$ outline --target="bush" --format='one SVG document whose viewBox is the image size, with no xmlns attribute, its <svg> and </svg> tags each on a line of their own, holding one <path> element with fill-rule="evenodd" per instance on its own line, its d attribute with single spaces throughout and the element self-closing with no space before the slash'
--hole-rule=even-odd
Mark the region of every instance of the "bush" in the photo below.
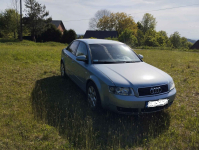
<svg viewBox="0 0 199 150">
<path fill-rule="evenodd" d="M 62 35 L 61 31 L 56 28 L 53 24 L 49 24 L 49 25 L 48 29 L 44 32 L 42 33 L 40 37 L 38 37 L 38 41 L 43 42 L 53 41 L 56 42 L 61 42 Z"/>
<path fill-rule="evenodd" d="M 69 44 L 70 43 L 77 38 L 77 35 L 75 31 L 71 29 L 67 31 L 66 29 L 64 32 L 62 38 L 62 42 L 64 43 L 68 43 Z"/>
<path fill-rule="evenodd" d="M 118 38 L 114 38 L 113 36 L 113 38 L 109 37 L 104 39 L 111 40 L 118 41 Z"/>
<path fill-rule="evenodd" d="M 92 37 L 88 38 L 91 39 L 96 39 L 98 38 Z"/>
<path fill-rule="evenodd" d="M 145 44 L 147 46 L 158 47 L 159 45 L 155 37 L 152 36 L 149 36 L 145 37 L 144 45 Z"/>
</svg>

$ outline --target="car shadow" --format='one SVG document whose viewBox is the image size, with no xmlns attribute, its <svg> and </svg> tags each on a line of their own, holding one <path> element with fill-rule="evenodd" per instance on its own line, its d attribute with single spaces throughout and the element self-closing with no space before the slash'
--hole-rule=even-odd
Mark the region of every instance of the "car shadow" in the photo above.
<svg viewBox="0 0 199 150">
<path fill-rule="evenodd" d="M 53 76 L 36 81 L 34 88 L 31 94 L 31 101 L 33 113 L 35 118 L 43 121 L 48 124 L 57 128 L 60 135 L 68 140 L 70 144 L 79 149 L 84 148 L 91 148 L 89 149 L 97 148 L 101 149 L 112 148 L 124 148 L 142 144 L 152 138 L 156 138 L 157 137 L 168 129 L 170 125 L 170 116 L 168 112 L 164 111 L 158 113 L 139 115 L 141 116 L 131 115 L 122 115 L 111 112 L 103 109 L 93 112 L 88 106 L 86 100 L 86 96 L 82 90 L 76 85 L 69 78 L 63 79 L 59 76 Z"/>
</svg>

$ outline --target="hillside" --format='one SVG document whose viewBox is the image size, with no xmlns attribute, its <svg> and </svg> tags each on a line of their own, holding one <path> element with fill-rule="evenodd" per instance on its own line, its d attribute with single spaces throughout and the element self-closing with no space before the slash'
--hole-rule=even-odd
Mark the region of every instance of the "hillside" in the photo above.
<svg viewBox="0 0 199 150">
<path fill-rule="evenodd" d="M 196 41 L 197 40 L 188 39 L 186 40 L 194 44 Z"/>
</svg>

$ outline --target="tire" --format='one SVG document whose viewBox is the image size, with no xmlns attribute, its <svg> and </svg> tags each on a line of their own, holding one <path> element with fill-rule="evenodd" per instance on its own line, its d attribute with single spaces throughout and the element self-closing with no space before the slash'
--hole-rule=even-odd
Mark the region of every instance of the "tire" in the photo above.
<svg viewBox="0 0 199 150">
<path fill-rule="evenodd" d="M 65 69 L 65 67 L 62 61 L 60 67 L 61 77 L 64 78 L 66 77 Z"/>
<path fill-rule="evenodd" d="M 94 111 L 99 109 L 101 104 L 100 102 L 101 102 L 100 98 L 99 93 L 94 83 L 93 82 L 89 82 L 87 88 L 87 100 L 90 108 Z"/>
</svg>

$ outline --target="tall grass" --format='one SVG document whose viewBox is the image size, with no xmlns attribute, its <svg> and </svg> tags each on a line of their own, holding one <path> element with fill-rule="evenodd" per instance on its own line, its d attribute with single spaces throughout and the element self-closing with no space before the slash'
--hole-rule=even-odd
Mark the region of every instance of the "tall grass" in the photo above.
<svg viewBox="0 0 199 150">
<path fill-rule="evenodd" d="M 116 114 L 102 109 L 96 112 L 92 112 L 87 104 L 85 95 L 69 78 L 63 79 L 60 77 L 59 68 L 61 50 L 67 45 L 55 43 L 32 43 L 25 41 L 24 43 L 17 42 L 10 44 L 8 42 L 0 43 L 0 112 L 0 149 L 138 149 L 199 149 L 199 106 L 198 102 L 199 98 L 199 53 L 173 51 L 163 50 L 137 50 L 136 52 L 144 55 L 144 61 L 153 65 L 167 72 L 173 77 L 177 91 L 177 96 L 172 106 L 168 109 L 162 112 L 137 116 L 129 116 Z"/>
</svg>

